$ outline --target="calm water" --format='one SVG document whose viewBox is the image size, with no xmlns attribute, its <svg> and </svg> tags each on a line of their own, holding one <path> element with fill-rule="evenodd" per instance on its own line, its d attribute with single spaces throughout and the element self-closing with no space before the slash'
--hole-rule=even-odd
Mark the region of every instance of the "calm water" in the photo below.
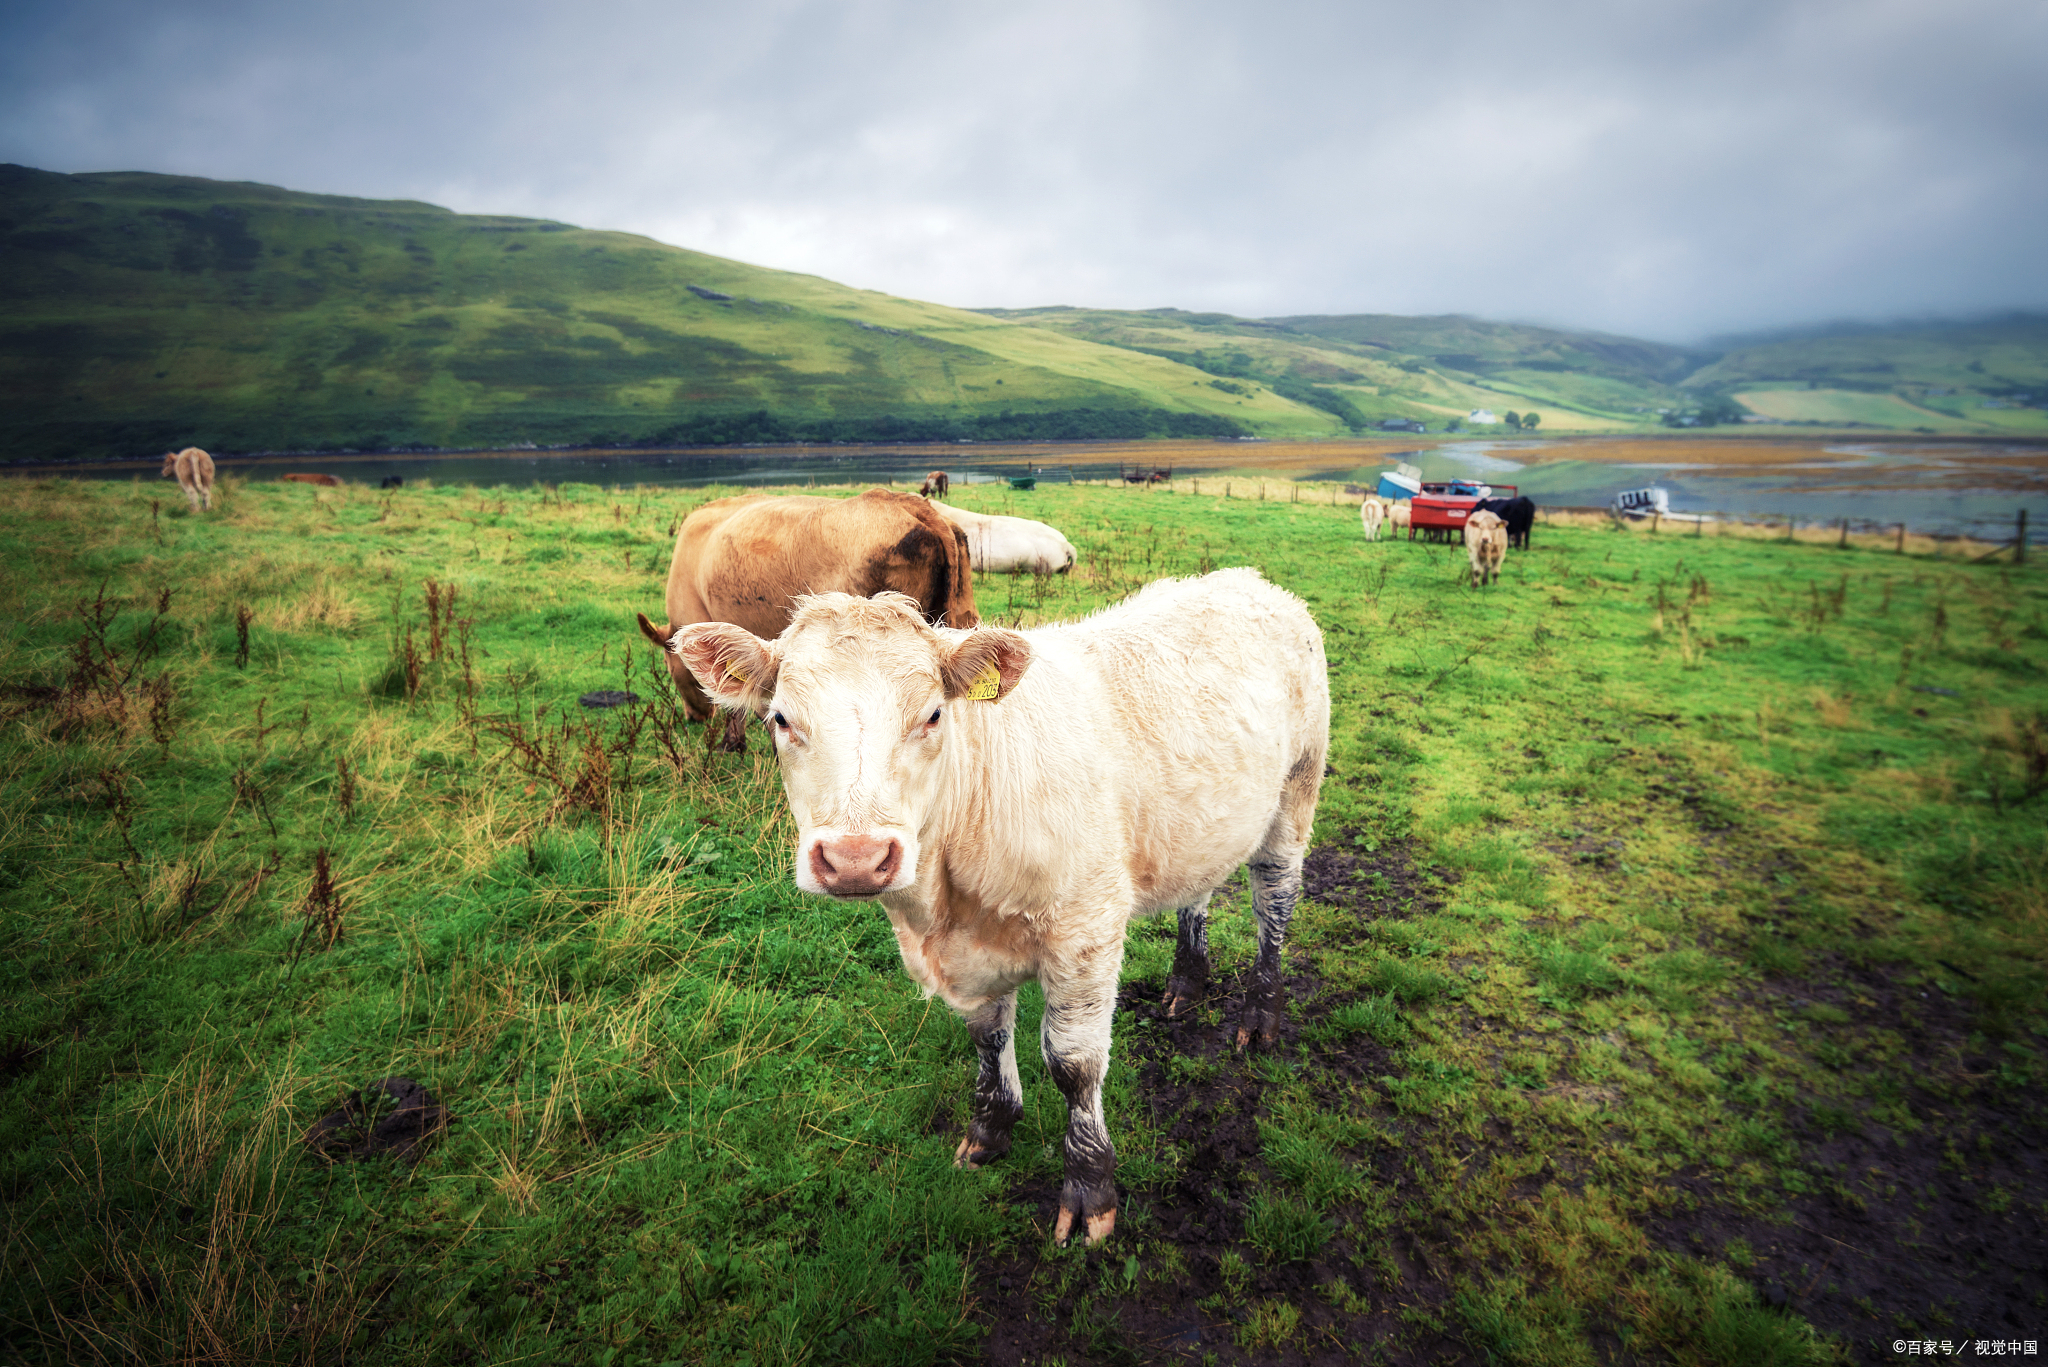
<svg viewBox="0 0 2048 1367">
<path fill-rule="evenodd" d="M 1474 440 L 1447 442 L 1357 464 L 1296 471 L 1307 477 L 1368 483 L 1376 469 L 1399 460 L 1418 466 L 1428 480 L 1468 475 L 1517 486 L 1541 505 L 1605 506 L 1618 491 L 1655 485 L 1669 491 L 1672 510 L 1746 518 L 1851 519 L 1853 526 L 1905 524 L 1916 532 L 2010 536 L 2016 510 L 2029 509 L 2030 541 L 2048 539 L 2048 460 L 2014 461 L 2015 448 L 1962 446 L 1940 449 L 1849 443 L 1831 445 L 1795 462 L 1758 469 L 1685 463 L 1633 464 L 1569 460 L 1524 464 L 1538 444 Z M 452 455 L 300 456 L 221 460 L 220 470 L 254 480 L 274 479 L 287 472 L 332 473 L 354 483 L 377 484 L 388 477 L 482 486 L 578 483 L 602 486 L 667 486 L 886 483 L 915 487 L 929 469 L 945 468 L 956 482 L 975 483 L 1033 472 L 1044 482 L 1117 478 L 1127 462 L 1152 464 L 1171 455 L 1140 445 L 1079 443 L 1055 446 L 731 448 L 719 450 L 557 452 L 521 451 Z M 13 473 L 111 479 L 155 478 L 157 461 L 19 469 Z M 1246 444 L 1239 469 L 1259 465 L 1262 446 Z"/>
</svg>

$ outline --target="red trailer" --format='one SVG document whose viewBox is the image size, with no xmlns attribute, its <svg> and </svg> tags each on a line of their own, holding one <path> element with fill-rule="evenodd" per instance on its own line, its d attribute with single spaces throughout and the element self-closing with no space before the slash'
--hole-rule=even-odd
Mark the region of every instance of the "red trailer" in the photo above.
<svg viewBox="0 0 2048 1367">
<path fill-rule="evenodd" d="M 1463 527 L 1477 504 L 1484 499 L 1512 499 L 1518 495 L 1517 485 L 1489 485 L 1471 480 L 1453 480 L 1442 482 L 1425 482 L 1410 504 L 1410 540 L 1414 539 L 1419 531 L 1427 541 L 1450 541 L 1462 539 Z"/>
</svg>

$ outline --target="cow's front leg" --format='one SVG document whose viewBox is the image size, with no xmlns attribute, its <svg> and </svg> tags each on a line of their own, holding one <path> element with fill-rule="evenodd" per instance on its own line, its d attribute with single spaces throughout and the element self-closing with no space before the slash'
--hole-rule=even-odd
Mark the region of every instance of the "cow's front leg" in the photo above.
<svg viewBox="0 0 2048 1367">
<path fill-rule="evenodd" d="M 1167 984 L 1164 1001 L 1168 1018 L 1174 1019 L 1198 1005 L 1206 995 L 1210 974 L 1207 931 L 1207 908 L 1212 894 L 1205 894 L 1197 904 L 1177 910 L 1178 925 L 1174 960 Z"/>
<path fill-rule="evenodd" d="M 1290 859 L 1257 857 L 1250 865 L 1256 915 L 1259 923 L 1257 956 L 1248 981 L 1244 1013 L 1235 1045 L 1242 1052 L 1255 1037 L 1266 1046 L 1276 1045 L 1285 1003 L 1282 956 L 1286 932 L 1301 890 L 1302 860 L 1298 853 Z"/>
<path fill-rule="evenodd" d="M 964 1018 L 978 1055 L 978 1070 L 970 1121 L 956 1154 L 956 1166 L 969 1170 L 1005 1156 L 1010 1151 L 1012 1130 L 1022 1114 L 1021 1085 L 1015 1059 L 1014 1040 L 1016 997 L 1014 990 Z"/>
<path fill-rule="evenodd" d="M 1042 980 L 1046 998 L 1041 1047 L 1047 1067 L 1069 1105 L 1069 1122 L 1064 1145 L 1065 1172 L 1054 1236 L 1056 1242 L 1066 1243 L 1079 1217 L 1089 1244 L 1100 1242 L 1113 1232 L 1117 1202 L 1114 1180 L 1115 1155 L 1102 1111 L 1102 1090 L 1109 1054 L 1117 965 L 1111 961 L 1105 982 L 1092 973 L 1077 981 Z M 1120 961 L 1120 953 L 1113 948 L 1102 957 Z"/>
</svg>

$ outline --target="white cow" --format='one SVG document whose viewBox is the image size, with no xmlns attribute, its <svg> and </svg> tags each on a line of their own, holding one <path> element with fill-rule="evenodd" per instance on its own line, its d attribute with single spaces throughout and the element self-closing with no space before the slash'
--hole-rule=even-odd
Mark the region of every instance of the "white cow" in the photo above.
<svg viewBox="0 0 2048 1367">
<path fill-rule="evenodd" d="M 1376 541 L 1387 515 L 1387 505 L 1375 497 L 1368 494 L 1361 506 L 1361 518 L 1365 539 L 1369 542 Z"/>
<path fill-rule="evenodd" d="M 934 501 L 933 506 L 946 518 L 964 530 L 968 538 L 972 568 L 980 571 L 1022 573 L 1065 573 L 1076 563 L 1076 548 L 1056 529 L 1041 522 L 1010 516 L 974 513 Z"/>
<path fill-rule="evenodd" d="M 1206 908 L 1214 889 L 1249 862 L 1260 931 L 1237 1042 L 1274 1044 L 1284 1014 L 1281 950 L 1298 892 L 1328 745 L 1330 703 L 1322 636 L 1302 601 L 1242 568 L 1154 583 L 1124 603 L 1081 621 L 1030 630 L 932 628 L 902 594 L 802 596 L 790 625 L 771 643 L 729 623 L 696 623 L 676 630 L 672 647 L 716 702 L 768 718 L 796 827 L 795 882 L 805 892 L 882 901 L 910 977 L 961 1015 L 980 1056 L 971 1117 L 955 1163 L 969 1169 L 1007 1154 L 1023 1102 L 1012 1037 L 1018 984 L 1037 977 L 1045 995 L 1041 1052 L 1070 1109 L 1056 1238 L 1065 1242 L 1079 1218 L 1091 1243 L 1112 1232 L 1117 1201 L 1101 1099 L 1126 925 L 1133 914 L 1178 908 L 1180 937 L 1166 996 L 1170 1015 L 1194 1005 L 1208 987 Z"/>
<path fill-rule="evenodd" d="M 1507 534 L 1504 521 L 1489 509 L 1472 512 L 1464 525 L 1463 534 L 1469 560 L 1473 587 L 1496 580 L 1506 552 Z"/>
<path fill-rule="evenodd" d="M 208 452 L 195 447 L 189 447 L 177 452 L 166 452 L 160 477 L 175 477 L 187 499 L 192 513 L 210 509 L 215 475 L 214 463 Z"/>
</svg>

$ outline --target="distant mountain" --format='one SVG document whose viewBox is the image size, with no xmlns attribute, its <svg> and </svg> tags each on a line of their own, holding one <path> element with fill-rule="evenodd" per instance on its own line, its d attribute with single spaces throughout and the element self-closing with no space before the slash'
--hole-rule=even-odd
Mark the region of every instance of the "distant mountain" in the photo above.
<svg viewBox="0 0 2048 1367">
<path fill-rule="evenodd" d="M 0 186 L 0 459 L 38 460 L 145 454 L 191 443 L 222 450 L 814 440 L 1309 435 L 1341 430 L 1329 416 L 1272 394 L 1225 395 L 1196 370 L 953 309 L 733 262 L 627 235 L 532 219 L 455 214 L 428 204 L 305 194 L 260 185 L 138 173 L 61 175 L 4 165 Z"/>
<path fill-rule="evenodd" d="M 88 459 L 193 444 L 224 451 L 820 441 L 1345 435 L 1399 422 L 1499 435 L 1469 416 L 1476 410 L 1532 416 L 1542 432 L 1623 433 L 1744 413 L 1810 429 L 2048 436 L 2048 320 L 2035 316 L 1736 339 L 1715 351 L 1459 316 L 1316 315 L 1256 320 L 1178 310 L 967 310 L 913 301 L 570 224 L 146 173 L 62 175 L 0 164 L 0 460 Z"/>
<path fill-rule="evenodd" d="M 1177 360 L 1225 377 L 1253 378 L 1333 413 L 1342 399 L 1368 427 L 1385 418 L 1418 418 L 1438 430 L 1469 408 L 1538 413 L 1542 431 L 1614 432 L 1694 425 L 1704 416 L 1749 430 L 1879 431 L 2048 438 L 2048 317 L 2020 314 L 1963 322 L 1837 325 L 1687 348 L 1597 333 L 1489 321 L 1464 316 L 1320 315 L 1254 319 L 1168 309 L 1125 311 L 1060 308 L 989 311 L 992 315 Z M 1303 383 L 1316 385 L 1321 397 L 1301 395 Z"/>
</svg>

